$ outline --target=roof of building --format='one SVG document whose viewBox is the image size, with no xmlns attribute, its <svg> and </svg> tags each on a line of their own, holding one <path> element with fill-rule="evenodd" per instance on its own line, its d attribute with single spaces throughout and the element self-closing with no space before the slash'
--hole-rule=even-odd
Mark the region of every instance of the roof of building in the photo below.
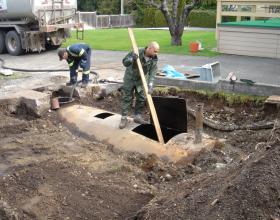
<svg viewBox="0 0 280 220">
<path fill-rule="evenodd" d="M 280 18 L 272 18 L 274 19 L 262 20 L 248 21 L 230 22 L 223 22 L 218 26 L 240 26 L 249 27 L 266 28 L 280 28 Z"/>
</svg>

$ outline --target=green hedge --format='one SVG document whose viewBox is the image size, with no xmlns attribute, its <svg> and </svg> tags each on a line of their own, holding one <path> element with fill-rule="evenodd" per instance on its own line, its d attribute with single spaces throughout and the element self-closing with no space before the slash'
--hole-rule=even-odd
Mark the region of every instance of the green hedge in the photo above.
<svg viewBox="0 0 280 220">
<path fill-rule="evenodd" d="M 216 12 L 212 10 L 192 10 L 187 20 L 186 25 L 189 25 L 193 27 L 216 27 Z M 145 27 L 164 27 L 168 26 L 163 15 L 161 11 L 153 8 L 148 8 L 150 9 L 145 10 L 143 22 L 143 24 L 137 24 L 137 25 Z"/>
<path fill-rule="evenodd" d="M 192 27 L 200 27 L 215 28 L 216 26 L 216 11 L 212 10 L 192 10 L 187 20 L 187 24 Z"/>
<path fill-rule="evenodd" d="M 143 26 L 146 27 L 166 27 L 167 25 L 167 24 L 163 15 L 161 11 L 153 8 L 148 8 L 150 9 L 145 10 L 143 22 Z"/>
</svg>

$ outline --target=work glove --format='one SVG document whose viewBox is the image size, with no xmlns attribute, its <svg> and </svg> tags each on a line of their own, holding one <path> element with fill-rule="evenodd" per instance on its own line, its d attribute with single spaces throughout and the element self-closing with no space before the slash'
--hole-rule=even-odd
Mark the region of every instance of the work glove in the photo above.
<svg viewBox="0 0 280 220">
<path fill-rule="evenodd" d="M 132 58 L 133 63 L 134 62 L 138 59 L 138 55 L 136 53 L 132 52 L 132 57 L 131 55 Z"/>
<path fill-rule="evenodd" d="M 148 86 L 148 94 L 150 94 L 150 96 L 153 92 L 153 83 L 149 83 Z"/>
</svg>

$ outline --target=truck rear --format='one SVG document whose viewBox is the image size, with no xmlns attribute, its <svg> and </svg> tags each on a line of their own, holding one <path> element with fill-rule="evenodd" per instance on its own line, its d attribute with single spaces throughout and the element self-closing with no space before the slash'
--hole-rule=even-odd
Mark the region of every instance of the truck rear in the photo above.
<svg viewBox="0 0 280 220">
<path fill-rule="evenodd" d="M 75 16 L 77 8 L 77 0 L 4 0 L 0 0 L 0 54 L 7 52 L 13 55 L 19 55 L 26 51 L 39 51 L 50 49 L 57 49 L 64 42 L 66 38 L 70 36 L 70 32 L 71 28 L 83 29 L 83 25 L 80 23 L 70 23 L 71 19 Z"/>
</svg>

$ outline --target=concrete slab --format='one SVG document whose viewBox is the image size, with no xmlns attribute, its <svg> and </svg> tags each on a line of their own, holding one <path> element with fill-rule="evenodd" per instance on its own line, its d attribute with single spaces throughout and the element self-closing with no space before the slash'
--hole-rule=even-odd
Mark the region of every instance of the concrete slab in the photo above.
<svg viewBox="0 0 280 220">
<path fill-rule="evenodd" d="M 2 105 L 6 107 L 8 111 L 12 113 L 16 112 L 17 108 L 17 106 L 19 106 L 21 102 L 21 93 L 17 92 L 19 93 L 14 93 L 4 94 L 1 96 L 0 97 L 0 105 Z"/>
<path fill-rule="evenodd" d="M 43 93 L 31 90 L 28 90 L 21 92 L 22 100 L 21 98 L 21 103 L 25 105 L 31 112 L 37 116 L 41 116 L 42 114 L 50 109 L 50 94 Z"/>
<path fill-rule="evenodd" d="M 116 91 L 121 88 L 122 84 L 120 83 L 99 83 L 100 89 L 100 95 L 104 97 Z"/>
<path fill-rule="evenodd" d="M 12 93 L 0 96 L 0 104 L 6 106 L 10 112 L 16 112 L 17 108 L 22 105 L 25 105 L 29 111 L 33 114 L 37 116 L 41 116 L 42 114 L 50 109 L 50 94 L 40 92 L 32 90 L 24 90 L 16 93 Z"/>
<path fill-rule="evenodd" d="M 178 87 L 184 89 L 190 89 L 199 90 L 197 89 L 203 90 L 207 90 L 215 92 L 221 92 L 236 93 L 252 95 L 265 96 L 276 95 L 280 95 L 280 86 L 278 85 L 256 83 L 253 85 L 249 85 L 245 83 L 237 81 L 233 84 L 231 84 L 229 80 L 220 80 L 216 83 L 211 83 L 202 81 L 190 80 L 183 80 L 171 78 L 163 77 L 156 77 L 155 81 L 155 85 L 166 86 L 173 86 Z"/>
<path fill-rule="evenodd" d="M 103 98 L 112 93 L 118 90 L 122 85 L 121 83 L 102 83 L 94 84 L 90 83 L 86 88 L 81 88 L 80 86 L 76 86 L 75 88 L 72 86 L 66 86 L 62 85 L 61 88 L 65 94 L 69 95 L 69 97 L 72 91 L 73 93 L 73 97 L 81 98 L 90 96 L 92 98 L 96 99 Z"/>
</svg>

